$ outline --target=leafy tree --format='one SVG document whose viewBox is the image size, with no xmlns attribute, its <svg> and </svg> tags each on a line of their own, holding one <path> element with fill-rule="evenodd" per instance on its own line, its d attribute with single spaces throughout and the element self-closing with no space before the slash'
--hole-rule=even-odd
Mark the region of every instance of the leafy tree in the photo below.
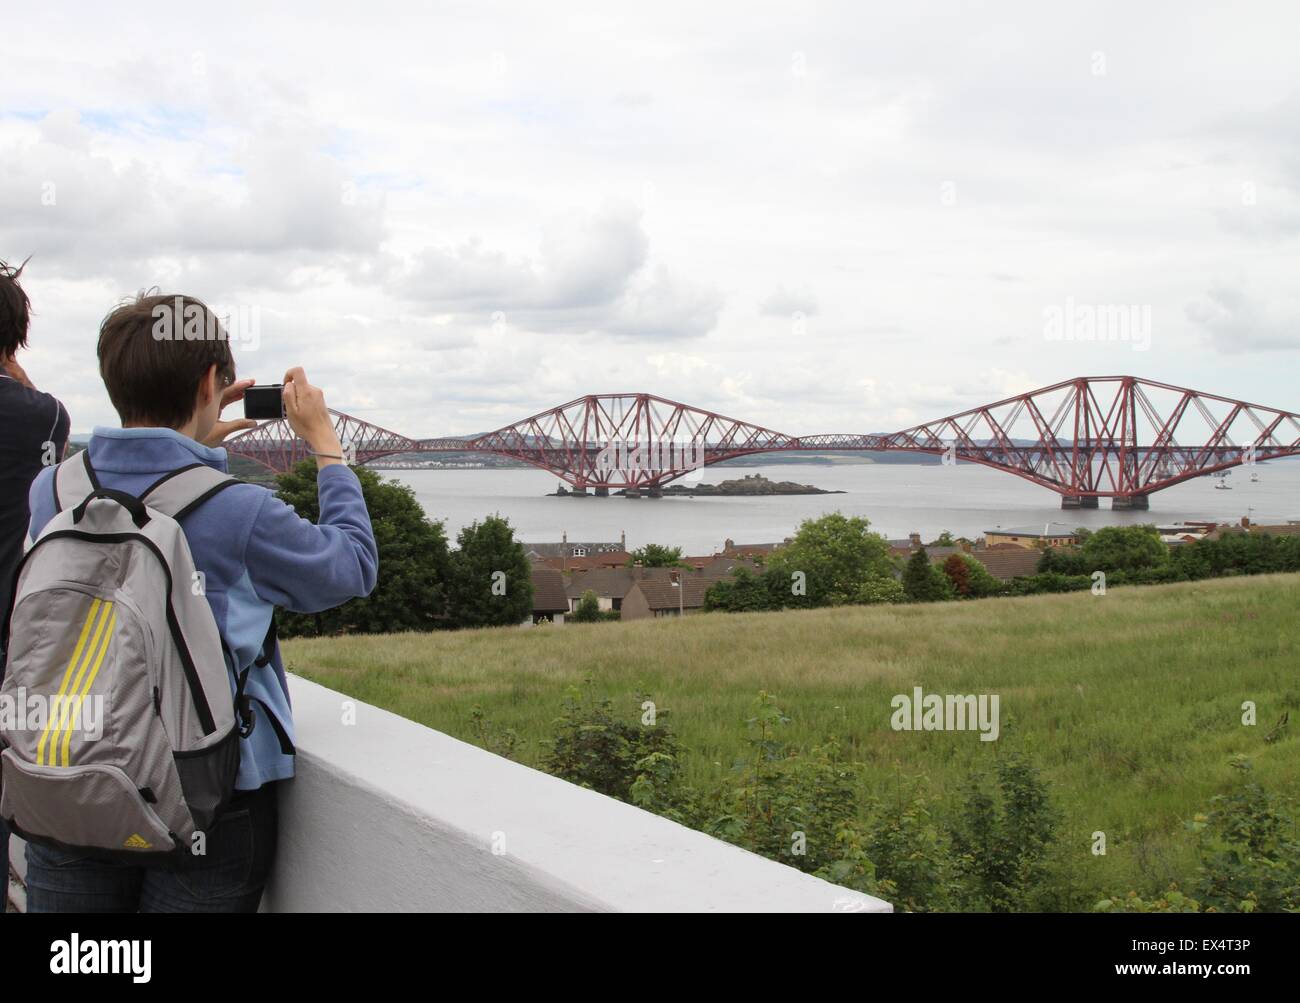
<svg viewBox="0 0 1300 1003">
<path fill-rule="evenodd" d="M 900 603 L 906 600 L 905 592 L 902 584 L 891 576 L 867 579 L 854 595 L 853 602 L 859 604 Z"/>
<path fill-rule="evenodd" d="M 340 606 L 313 615 L 281 611 L 276 619 L 279 632 L 284 636 L 409 631 L 426 631 L 446 625 L 447 588 L 450 578 L 450 561 L 442 522 L 430 521 L 410 488 L 393 481 L 386 481 L 364 467 L 353 468 L 361 486 L 377 542 L 379 566 L 376 588 L 369 596 L 352 600 Z M 305 518 L 318 523 L 319 513 L 315 460 L 299 462 L 293 469 L 277 478 L 279 497 Z"/>
<path fill-rule="evenodd" d="M 720 610 L 730 612 L 745 612 L 778 609 L 783 605 L 779 592 L 779 582 L 769 571 L 757 576 L 745 567 L 737 567 L 730 578 L 721 579 L 709 588 L 705 596 L 704 607 L 706 611 Z"/>
<path fill-rule="evenodd" d="M 630 556 L 626 566 L 631 567 L 638 563 L 644 567 L 678 567 L 683 565 L 681 547 L 671 547 L 655 544 L 648 544 L 643 547 L 633 551 Z"/>
<path fill-rule="evenodd" d="M 1168 547 L 1160 539 L 1154 526 L 1143 525 L 1139 526 L 1109 526 L 1092 533 L 1083 544 L 1082 553 L 1088 571 L 1129 571 L 1163 566 L 1169 560 Z"/>
<path fill-rule="evenodd" d="M 955 546 L 956 542 L 949 531 L 945 530 L 940 535 L 932 544 L 935 546 Z"/>
<path fill-rule="evenodd" d="M 519 624 L 531 616 L 533 595 L 530 565 L 522 545 L 516 541 L 509 521 L 497 514 L 462 529 L 457 538 L 458 548 L 452 555 L 452 587 L 449 591 L 448 610 L 451 621 L 456 627 L 475 627 Z"/>
<path fill-rule="evenodd" d="M 940 601 L 954 597 L 954 590 L 946 575 L 933 566 L 925 549 L 921 547 L 913 552 L 904 570 L 902 584 L 907 600 L 914 602 Z"/>
<path fill-rule="evenodd" d="M 593 590 L 589 589 L 583 592 L 577 608 L 569 618 L 572 622 L 583 623 L 597 622 L 603 620 L 602 613 L 600 608 L 598 594 Z"/>
<path fill-rule="evenodd" d="M 1036 570 L 1040 574 L 1085 575 L 1097 569 L 1090 567 L 1081 549 L 1060 547 L 1044 547 Z"/>
<path fill-rule="evenodd" d="M 1002 586 L 988 571 L 982 563 L 966 553 L 952 554 L 944 563 L 942 567 L 943 574 L 949 579 L 956 594 L 964 598 L 981 598 L 999 594 Z"/>
<path fill-rule="evenodd" d="M 1275 537 L 1261 532 L 1242 533 L 1231 532 L 1213 540 L 1202 540 L 1192 544 L 1173 548 L 1171 558 L 1180 569 L 1188 572 L 1188 577 L 1203 577 L 1208 575 L 1257 574 L 1275 572 L 1288 572 L 1300 570 L 1300 536 Z"/>
<path fill-rule="evenodd" d="M 784 585 L 786 593 L 785 605 L 818 606 L 851 603 L 869 580 L 893 575 L 887 543 L 880 535 L 869 531 L 869 521 L 860 517 L 846 517 L 838 512 L 803 522 L 792 541 L 772 554 L 768 559 L 767 572 Z M 796 573 L 802 573 L 806 596 L 790 595 L 790 585 Z"/>
<path fill-rule="evenodd" d="M 942 567 L 943 572 L 948 578 L 952 584 L 954 589 L 959 596 L 964 598 L 970 596 L 970 570 L 958 554 L 952 554 L 944 563 Z"/>
</svg>

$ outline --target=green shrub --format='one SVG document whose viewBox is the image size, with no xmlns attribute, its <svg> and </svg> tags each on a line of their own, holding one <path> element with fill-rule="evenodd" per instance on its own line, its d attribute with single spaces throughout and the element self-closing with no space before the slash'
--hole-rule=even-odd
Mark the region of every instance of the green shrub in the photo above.
<svg viewBox="0 0 1300 1003">
<path fill-rule="evenodd" d="M 1182 893 L 1176 884 L 1171 884 L 1169 888 L 1157 898 L 1143 899 L 1135 892 L 1131 892 L 1126 896 L 1118 896 L 1102 899 L 1094 907 L 1095 912 L 1120 913 L 1196 913 L 1200 911 L 1200 903 Z"/>
<path fill-rule="evenodd" d="M 927 795 L 925 778 L 904 779 L 900 773 L 896 777 L 894 796 L 872 801 L 869 805 L 870 820 L 864 849 L 866 854 L 875 864 L 875 877 L 897 909 L 910 912 L 945 911 L 953 907 L 959 896 L 958 881 L 950 839 L 931 813 L 932 799 Z"/>
<path fill-rule="evenodd" d="M 621 720 L 615 714 L 610 699 L 595 697 L 593 682 L 588 677 L 582 687 L 571 687 L 563 701 L 561 716 L 555 721 L 557 733 L 542 761 L 543 769 L 555 776 L 624 801 L 631 800 L 633 787 L 648 762 L 653 765 L 661 790 L 674 777 L 681 757 L 677 742 L 667 723 L 668 710 L 656 708 L 652 724 Z M 672 764 L 672 777 L 663 777 L 664 764 Z M 638 707 L 649 698 L 637 695 Z"/>
<path fill-rule="evenodd" d="M 583 592 L 576 609 L 568 618 L 571 622 L 580 623 L 588 623 L 597 622 L 603 619 L 598 596 L 594 590 L 588 589 Z"/>
<path fill-rule="evenodd" d="M 965 798 L 954 819 L 952 839 L 958 870 L 965 880 L 966 908 L 999 912 L 1019 911 L 1033 907 L 1033 896 L 1047 876 L 1047 850 L 1056 838 L 1059 816 L 1049 797 L 1048 790 L 1037 769 L 1018 753 L 998 760 L 995 781 L 991 786 L 985 776 L 977 773 L 969 777 Z"/>
<path fill-rule="evenodd" d="M 716 813 L 705 828 L 709 833 L 810 873 L 833 864 L 841 850 L 840 829 L 857 815 L 857 789 L 860 782 L 859 765 L 843 759 L 834 739 L 805 753 L 786 745 L 779 737 L 779 729 L 790 721 L 771 695 L 762 691 L 756 700 L 754 716 L 749 720 L 749 755 L 734 767 L 736 782 L 715 793 Z"/>
<path fill-rule="evenodd" d="M 1208 813 L 1196 816 L 1187 827 L 1198 836 L 1200 864 L 1196 894 L 1207 910 L 1223 912 L 1300 911 L 1300 840 L 1294 820 L 1286 814 L 1282 802 L 1248 777 L 1253 765 L 1240 756 L 1231 764 L 1244 775 L 1240 787 L 1231 793 L 1213 797 Z"/>
</svg>

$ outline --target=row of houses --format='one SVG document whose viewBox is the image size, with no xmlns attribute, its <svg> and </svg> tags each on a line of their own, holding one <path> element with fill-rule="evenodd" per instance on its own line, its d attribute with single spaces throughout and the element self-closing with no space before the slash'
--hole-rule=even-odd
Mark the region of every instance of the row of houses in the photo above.
<svg viewBox="0 0 1300 1003">
<path fill-rule="evenodd" d="M 741 567 L 760 574 L 764 560 L 785 543 L 736 544 L 731 538 L 714 554 L 683 558 L 683 569 L 633 567 L 624 536 L 618 541 L 568 542 L 566 533 L 559 543 L 524 544 L 533 566 L 534 605 L 533 620 L 559 622 L 575 610 L 587 590 L 595 593 L 602 611 L 619 611 L 621 619 L 676 616 L 701 610 L 709 587 Z M 887 541 L 891 557 L 904 560 L 923 545 L 930 560 L 938 566 L 959 552 L 979 560 L 994 578 L 1003 581 L 1035 575 L 1044 548 L 1076 546 L 1080 541 L 1076 530 L 1065 524 L 1049 523 L 989 529 L 979 541 L 957 540 L 950 545 L 924 544 L 919 533 Z M 1235 533 L 1268 533 L 1272 535 L 1300 535 L 1300 520 L 1281 525 L 1258 525 L 1243 517 L 1239 524 L 1185 523 L 1158 527 L 1162 539 L 1173 545 Z"/>
<path fill-rule="evenodd" d="M 620 541 L 568 541 L 566 531 L 559 542 L 524 544 L 526 556 L 533 562 L 564 572 L 575 572 L 628 567 L 633 558 L 626 548 L 625 534 L 620 534 Z M 689 568 L 701 570 L 721 559 L 760 561 L 787 542 L 737 545 L 728 537 L 720 551 L 707 555 L 682 557 L 683 563 Z"/>
<path fill-rule="evenodd" d="M 709 555 L 685 557 L 681 569 L 631 567 L 632 555 L 625 549 L 625 540 L 569 542 L 566 535 L 560 543 L 524 544 L 533 567 L 534 605 L 532 621 L 563 622 L 564 617 L 576 610 L 585 592 L 594 592 L 602 611 L 617 611 L 623 620 L 684 615 L 701 610 L 709 587 L 743 567 L 756 574 L 762 571 L 763 560 L 785 543 L 738 544 L 727 538 L 721 551 Z M 1036 547 L 1007 543 L 987 547 L 963 541 L 953 546 L 927 546 L 929 559 L 939 565 L 954 553 L 969 553 L 983 562 L 993 576 L 1005 580 L 1035 573 L 1041 551 Z M 905 558 L 923 545 L 920 535 L 914 533 L 906 540 L 888 540 L 892 556 Z"/>
<path fill-rule="evenodd" d="M 743 566 L 756 573 L 762 569 L 754 562 L 718 557 L 701 567 L 665 568 L 624 567 L 620 568 L 586 568 L 566 573 L 540 562 L 533 562 L 532 581 L 534 589 L 533 623 L 545 620 L 562 623 L 564 616 L 576 610 L 585 593 L 594 592 L 601 611 L 618 611 L 622 620 L 675 616 L 700 610 L 704 604 L 705 593 L 714 584 Z"/>
</svg>

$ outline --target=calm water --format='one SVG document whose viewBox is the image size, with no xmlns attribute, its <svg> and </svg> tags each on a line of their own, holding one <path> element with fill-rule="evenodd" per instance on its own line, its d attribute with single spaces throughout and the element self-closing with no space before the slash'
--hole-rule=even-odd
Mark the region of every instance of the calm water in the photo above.
<svg viewBox="0 0 1300 1003">
<path fill-rule="evenodd" d="M 757 471 L 774 480 L 789 480 L 847 492 L 835 495 L 737 498 L 545 498 L 560 482 L 538 470 L 437 470 L 379 471 L 412 487 L 431 518 L 444 520 L 450 538 L 464 526 L 493 512 L 508 517 L 521 541 L 558 541 L 566 530 L 570 540 L 616 540 L 625 531 L 629 550 L 651 542 L 682 547 L 687 554 L 710 554 L 729 537 L 738 543 L 773 542 L 793 534 L 802 520 L 835 511 L 868 518 L 874 530 L 898 539 L 916 530 L 928 541 L 944 530 L 973 539 L 991 528 L 1055 521 L 1092 527 L 1143 522 L 1169 523 L 1190 520 L 1236 521 L 1247 515 L 1259 523 L 1300 519 L 1300 462 L 1290 460 L 1258 467 L 1260 483 L 1251 483 L 1249 473 L 1240 468 L 1227 480 L 1233 491 L 1215 490 L 1211 478 L 1202 478 L 1153 494 L 1149 512 L 1112 512 L 1107 509 L 1061 511 L 1057 494 L 977 464 L 938 465 L 784 465 L 749 468 L 708 468 L 703 479 L 707 484 Z"/>
</svg>

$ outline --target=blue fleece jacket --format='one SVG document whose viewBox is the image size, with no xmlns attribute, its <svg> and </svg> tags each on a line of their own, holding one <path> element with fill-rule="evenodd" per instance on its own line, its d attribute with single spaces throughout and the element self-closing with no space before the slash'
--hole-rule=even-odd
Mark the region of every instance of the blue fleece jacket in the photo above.
<svg viewBox="0 0 1300 1003">
<path fill-rule="evenodd" d="M 375 586 L 378 564 L 377 548 L 359 481 L 349 467 L 339 464 L 318 471 L 319 524 L 306 521 L 265 487 L 242 483 L 218 493 L 181 521 L 197 570 L 204 574 L 206 595 L 225 643 L 240 669 L 252 665 L 246 685 L 257 721 L 250 736 L 241 741 L 241 761 L 235 788 L 246 791 L 294 775 L 294 760 L 281 738 L 292 744 L 294 730 L 283 665 L 277 645 L 269 664 L 255 666 L 276 605 L 297 612 L 317 612 L 370 593 Z M 95 429 L 88 447 L 91 464 L 103 486 L 138 495 L 165 473 L 197 461 L 227 472 L 226 449 L 206 447 L 168 428 Z M 30 537 L 34 540 L 55 512 L 52 468 L 45 469 L 32 484 Z M 232 699 L 236 681 L 231 675 Z"/>
</svg>

